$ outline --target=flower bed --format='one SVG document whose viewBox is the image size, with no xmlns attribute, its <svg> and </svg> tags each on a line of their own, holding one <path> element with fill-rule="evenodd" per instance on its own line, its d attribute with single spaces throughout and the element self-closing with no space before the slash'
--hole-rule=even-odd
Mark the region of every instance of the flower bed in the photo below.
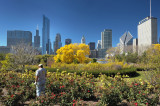
<svg viewBox="0 0 160 106">
<path fill-rule="evenodd" d="M 98 101 L 98 105 L 102 105 L 113 106 L 118 104 L 125 100 L 130 104 L 133 105 L 149 105 L 147 106 L 157 105 L 158 101 L 159 89 L 160 85 L 153 86 L 149 83 L 145 81 L 142 81 L 130 83 L 124 81 L 121 75 L 117 75 L 113 78 L 102 74 L 98 76 L 100 77 L 95 78 L 92 74 L 85 73 L 87 72 L 82 72 L 80 76 L 75 73 L 67 73 L 66 71 L 60 72 L 48 72 L 47 75 L 47 80 L 46 84 L 45 95 L 44 95 L 37 99 L 36 96 L 35 91 L 36 89 L 34 83 L 33 85 L 34 79 L 34 77 L 35 73 L 31 71 L 28 72 L 23 74 L 14 72 L 2 73 L 0 73 L 0 79 L 1 89 L 6 89 L 7 91 L 7 95 L 3 96 L 1 96 L 0 100 L 2 100 L 3 104 L 8 105 L 16 105 L 23 104 L 27 101 L 31 101 L 28 103 L 31 105 L 54 105 L 56 104 L 68 106 L 75 106 L 79 104 L 83 104 L 81 102 L 86 100 L 93 101 Z"/>
</svg>

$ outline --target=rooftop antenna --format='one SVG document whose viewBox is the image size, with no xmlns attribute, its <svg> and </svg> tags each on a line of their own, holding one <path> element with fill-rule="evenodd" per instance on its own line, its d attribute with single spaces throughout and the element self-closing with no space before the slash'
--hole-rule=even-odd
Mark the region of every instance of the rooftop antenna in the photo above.
<svg viewBox="0 0 160 106">
<path fill-rule="evenodd" d="M 37 25 L 37 31 L 39 28 L 37 23 Z"/>
<path fill-rule="evenodd" d="M 151 0 L 150 1 L 150 19 L 151 17 Z"/>
</svg>

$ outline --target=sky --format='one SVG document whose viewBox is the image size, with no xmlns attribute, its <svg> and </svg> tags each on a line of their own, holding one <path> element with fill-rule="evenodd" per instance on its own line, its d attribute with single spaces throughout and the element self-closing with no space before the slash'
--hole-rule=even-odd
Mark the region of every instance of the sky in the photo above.
<svg viewBox="0 0 160 106">
<path fill-rule="evenodd" d="M 62 43 L 63 47 L 65 43 L 65 39 L 69 38 L 72 39 L 72 43 L 80 43 L 83 35 L 85 36 L 86 40 L 86 44 L 93 42 L 97 43 L 98 40 L 101 40 L 101 32 L 105 29 L 112 29 L 112 44 L 115 48 L 119 42 L 119 38 L 128 30 L 132 34 L 133 38 L 137 38 L 137 26 L 140 21 L 150 15 L 150 10 L 149 5 L 150 1 L 148 0 L 0 0 L 0 46 L 7 46 L 7 30 L 23 30 L 32 32 L 32 41 L 34 41 L 34 37 L 36 33 L 37 24 L 39 26 L 40 36 L 42 37 L 42 33 L 43 15 L 44 15 L 50 19 L 50 37 L 53 48 L 53 41 L 55 41 L 55 37 L 57 33 L 61 34 Z M 159 37 L 160 30 L 159 25 L 160 27 L 160 0 L 152 0 L 152 16 L 158 18 L 158 35 Z M 42 44 L 42 38 L 40 43 Z"/>
</svg>

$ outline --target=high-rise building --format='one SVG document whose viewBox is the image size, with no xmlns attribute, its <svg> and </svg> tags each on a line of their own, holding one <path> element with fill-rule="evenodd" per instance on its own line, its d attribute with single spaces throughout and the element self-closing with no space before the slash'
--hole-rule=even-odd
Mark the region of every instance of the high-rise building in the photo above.
<svg viewBox="0 0 160 106">
<path fill-rule="evenodd" d="M 85 39 L 84 34 L 81 40 L 82 41 L 80 42 L 85 44 Z"/>
<path fill-rule="evenodd" d="M 54 54 L 56 54 L 56 51 L 61 47 L 62 47 L 61 37 L 60 33 L 57 33 L 56 36 L 55 41 L 53 47 L 54 45 Z"/>
<path fill-rule="evenodd" d="M 38 25 L 36 31 L 36 36 L 34 36 L 34 46 L 35 48 L 39 48 L 40 46 L 40 39 Z"/>
<path fill-rule="evenodd" d="M 94 50 L 95 48 L 95 42 L 91 42 L 87 45 L 89 45 L 90 50 Z"/>
<path fill-rule="evenodd" d="M 108 49 L 112 47 L 112 30 L 110 29 L 105 29 L 104 32 L 101 32 L 101 48 L 104 49 Z"/>
<path fill-rule="evenodd" d="M 65 45 L 68 45 L 72 43 L 72 40 L 70 39 L 65 39 Z"/>
<path fill-rule="evenodd" d="M 101 40 L 98 40 L 97 47 L 97 49 L 100 49 L 101 47 Z"/>
<path fill-rule="evenodd" d="M 51 43 L 50 40 L 50 21 L 44 14 L 43 16 L 43 21 L 42 34 L 42 55 L 46 54 L 50 54 L 51 50 L 49 49 L 51 49 L 50 44 Z"/>
<path fill-rule="evenodd" d="M 139 22 L 138 29 L 138 54 L 142 54 L 144 51 L 148 49 L 148 47 L 149 47 L 153 44 L 157 44 L 157 18 L 152 17 L 148 17 Z"/>
<path fill-rule="evenodd" d="M 97 52 L 98 58 L 105 58 L 106 54 L 106 51 L 110 48 L 112 47 L 112 30 L 110 29 L 105 29 L 104 32 L 101 32 L 101 48 L 97 49 L 99 51 Z"/>
<path fill-rule="evenodd" d="M 138 53 L 138 39 L 136 38 L 134 39 L 133 40 L 133 53 Z"/>
<path fill-rule="evenodd" d="M 133 41 L 133 37 L 129 31 L 127 32 L 125 32 L 120 38 L 120 53 L 122 54 L 123 53 L 132 52 L 133 46 L 132 48 Z"/>
<path fill-rule="evenodd" d="M 12 31 L 7 31 L 7 46 L 9 47 L 17 45 L 21 43 L 32 45 L 32 33 L 29 31 L 14 30 Z"/>
</svg>

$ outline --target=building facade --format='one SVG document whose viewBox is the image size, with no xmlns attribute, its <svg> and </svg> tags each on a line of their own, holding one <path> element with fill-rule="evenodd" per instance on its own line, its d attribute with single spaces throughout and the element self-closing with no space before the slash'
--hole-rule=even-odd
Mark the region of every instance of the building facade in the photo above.
<svg viewBox="0 0 160 106">
<path fill-rule="evenodd" d="M 2 53 L 6 54 L 11 52 L 10 47 L 4 46 L 0 46 L 0 53 Z"/>
<path fill-rule="evenodd" d="M 100 49 L 101 47 L 101 40 L 98 40 L 97 45 L 97 49 Z"/>
<path fill-rule="evenodd" d="M 81 40 L 81 43 L 85 44 L 85 39 L 84 34 Z"/>
<path fill-rule="evenodd" d="M 62 47 L 61 37 L 60 33 L 57 33 L 56 36 L 54 43 L 53 47 L 54 45 L 54 54 L 56 54 L 56 51 L 61 47 Z"/>
<path fill-rule="evenodd" d="M 101 33 L 101 45 L 102 47 L 100 48 L 104 49 L 108 49 L 112 47 L 112 30 L 110 29 L 106 29 L 102 32 Z"/>
<path fill-rule="evenodd" d="M 90 50 L 90 53 L 89 58 L 97 58 L 97 50 L 96 49 L 94 50 Z"/>
<path fill-rule="evenodd" d="M 36 48 L 40 48 L 40 41 L 39 30 L 37 26 L 36 32 L 36 36 L 34 36 L 34 47 Z"/>
<path fill-rule="evenodd" d="M 95 48 L 95 42 L 91 42 L 87 45 L 89 45 L 90 50 L 94 50 Z"/>
<path fill-rule="evenodd" d="M 112 30 L 110 29 L 106 29 L 102 32 L 101 33 L 101 48 L 96 50 L 98 50 L 98 54 L 97 52 L 98 55 L 98 58 L 105 58 L 106 54 L 106 51 L 112 47 Z"/>
<path fill-rule="evenodd" d="M 133 53 L 138 53 L 138 39 L 136 38 L 134 39 L 133 40 Z"/>
<path fill-rule="evenodd" d="M 157 44 L 157 18 L 151 17 L 146 17 L 146 18 L 139 22 L 138 29 L 138 54 L 141 54 L 149 48 L 147 47 L 149 47 L 153 44 Z"/>
<path fill-rule="evenodd" d="M 65 39 L 65 45 L 68 45 L 72 43 L 72 40 L 70 39 Z"/>
<path fill-rule="evenodd" d="M 133 42 L 133 37 L 129 31 L 125 32 L 120 38 L 120 52 L 121 54 L 124 53 L 132 52 L 133 48 L 132 46 Z"/>
<path fill-rule="evenodd" d="M 9 47 L 17 45 L 21 43 L 28 44 L 32 46 L 32 33 L 29 31 L 15 30 L 11 31 L 7 31 L 7 46 Z"/>
<path fill-rule="evenodd" d="M 42 55 L 46 54 L 50 54 L 51 50 L 49 49 L 51 49 L 50 44 L 51 46 L 50 42 L 51 44 L 50 39 L 50 21 L 44 14 L 43 16 L 43 21 L 42 34 Z"/>
</svg>

